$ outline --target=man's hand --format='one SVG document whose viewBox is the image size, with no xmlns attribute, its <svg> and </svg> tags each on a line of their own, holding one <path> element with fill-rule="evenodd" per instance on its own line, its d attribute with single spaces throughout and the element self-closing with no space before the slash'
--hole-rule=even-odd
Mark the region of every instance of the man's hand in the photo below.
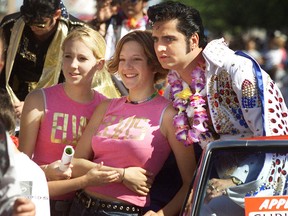
<svg viewBox="0 0 288 216">
<path fill-rule="evenodd" d="M 96 16 L 98 21 L 100 22 L 104 22 L 109 19 L 118 12 L 117 11 L 118 6 L 113 4 L 112 1 L 113 0 L 100 0 L 102 1 L 97 1 L 97 6 L 96 4 L 97 9 Z"/>
<path fill-rule="evenodd" d="M 210 180 L 208 184 L 208 189 L 207 187 L 206 193 L 205 202 L 209 202 L 212 199 L 226 194 L 226 189 L 230 187 L 235 186 L 231 178 L 227 179 L 218 179 L 214 178 Z"/>
</svg>

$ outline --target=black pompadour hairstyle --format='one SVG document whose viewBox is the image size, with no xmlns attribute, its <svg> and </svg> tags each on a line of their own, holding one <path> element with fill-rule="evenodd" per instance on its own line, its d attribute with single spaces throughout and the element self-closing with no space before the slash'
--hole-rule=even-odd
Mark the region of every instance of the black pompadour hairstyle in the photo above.
<svg viewBox="0 0 288 216">
<path fill-rule="evenodd" d="M 23 15 L 26 20 L 40 20 L 47 17 L 52 17 L 57 10 L 60 9 L 60 0 L 23 0 L 23 4 L 20 9 L 21 14 Z"/>
<path fill-rule="evenodd" d="M 152 25 L 156 22 L 167 21 L 177 19 L 178 21 L 177 30 L 186 36 L 186 38 L 190 38 L 196 32 L 199 36 L 199 47 L 205 48 L 207 42 L 207 38 L 204 33 L 204 28 L 200 14 L 198 10 L 189 6 L 183 4 L 179 2 L 167 1 L 149 7 L 147 13 L 150 21 Z"/>
</svg>

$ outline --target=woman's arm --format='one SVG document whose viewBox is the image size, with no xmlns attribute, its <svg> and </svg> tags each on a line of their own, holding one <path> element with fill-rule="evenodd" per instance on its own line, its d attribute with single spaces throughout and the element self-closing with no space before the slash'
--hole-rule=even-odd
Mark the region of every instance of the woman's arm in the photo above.
<svg viewBox="0 0 288 216">
<path fill-rule="evenodd" d="M 50 197 L 62 195 L 70 192 L 85 188 L 85 187 L 92 186 L 99 186 L 105 184 L 111 183 L 116 181 L 120 179 L 120 174 L 116 171 L 104 171 L 100 170 L 102 166 L 102 164 L 95 165 L 94 163 L 92 170 L 91 168 L 86 174 L 85 174 L 79 177 L 74 178 L 66 180 L 50 181 L 48 183 L 49 193 Z"/>
<path fill-rule="evenodd" d="M 20 126 L 19 149 L 22 152 L 26 154 L 31 158 L 34 152 L 34 147 L 35 149 L 36 142 L 41 121 L 44 114 L 44 100 L 43 95 L 41 90 L 37 90 L 32 92 L 26 97 L 21 117 Z"/>
<path fill-rule="evenodd" d="M 74 158 L 81 158 L 86 159 L 92 161 L 94 153 L 93 154 L 92 144 L 91 142 L 93 137 L 97 131 L 103 119 L 107 109 L 110 102 L 109 98 L 106 100 L 102 101 L 96 108 L 85 129 L 76 146 L 75 151 Z M 75 172 L 80 172 L 81 174 L 81 170 L 76 170 L 76 169 L 72 171 Z M 78 161 L 78 163 L 85 162 L 83 161 Z M 76 173 L 76 177 L 80 174 Z"/>
<path fill-rule="evenodd" d="M 72 171 L 72 179 L 62 180 L 52 179 L 55 181 L 49 181 L 48 184 L 49 192 L 50 196 L 56 196 L 64 194 L 81 189 L 93 184 L 96 180 L 96 185 L 101 183 L 101 181 L 106 182 L 113 181 L 114 178 L 119 178 L 119 174 L 115 171 L 110 173 L 112 177 L 110 179 L 109 174 L 99 173 L 99 167 L 94 162 L 90 161 L 93 157 L 93 153 L 91 143 L 92 138 L 94 134 L 97 130 L 105 113 L 106 100 L 103 105 L 102 102 L 95 110 L 86 127 L 75 149 L 75 153 L 72 162 L 73 166 L 71 167 Z M 92 174 L 95 174 L 93 178 L 90 178 Z M 101 175 L 103 175 L 107 178 L 102 178 Z"/>
<path fill-rule="evenodd" d="M 167 216 L 171 215 L 178 215 L 181 209 L 183 203 L 188 192 L 190 184 L 192 180 L 194 173 L 196 169 L 196 163 L 193 145 L 189 146 L 190 147 L 185 147 L 183 143 L 179 142 L 176 138 L 175 133 L 175 128 L 172 123 L 173 122 L 173 118 L 176 112 L 172 106 L 169 106 L 164 113 L 163 120 L 161 124 L 161 129 L 162 133 L 166 136 L 168 140 L 176 159 L 183 183 L 180 189 L 169 203 L 162 209 L 157 212 L 157 215 L 163 215 Z M 156 214 L 150 211 L 145 214 L 145 216 Z"/>
<path fill-rule="evenodd" d="M 74 157 L 72 162 L 73 166 L 72 171 L 72 177 L 78 177 L 86 174 L 86 172 L 95 166 L 95 163 L 91 161 L 93 157 L 93 152 L 91 144 L 92 137 L 96 132 L 106 112 L 108 106 L 111 100 L 106 100 L 99 104 L 96 108 L 77 145 L 75 151 Z M 133 167 L 125 168 L 125 176 L 124 173 L 124 168 L 118 168 L 110 167 L 106 166 L 104 161 L 104 166 L 100 167 L 102 171 L 116 171 L 120 174 L 120 178 L 117 181 L 122 183 L 131 190 L 138 193 L 142 195 L 147 195 L 153 180 L 152 178 L 152 174 L 145 170 L 139 167 Z"/>
<path fill-rule="evenodd" d="M 125 168 L 125 172 L 123 168 L 118 168 L 106 166 L 105 167 L 105 163 L 100 169 L 102 171 L 115 171 L 119 174 L 119 178 L 115 180 L 115 182 L 122 183 L 128 188 L 133 191 L 139 194 L 144 196 L 148 195 L 149 192 L 154 179 L 154 178 L 153 174 L 144 169 L 140 167 L 131 167 Z M 72 170 L 72 178 L 79 177 L 86 174 L 86 172 L 95 167 L 95 163 L 82 158 L 73 158 L 72 162 L 73 166 Z"/>
<path fill-rule="evenodd" d="M 128 188 L 133 191 L 139 194 L 144 196 L 148 195 L 149 192 L 154 179 L 154 178 L 153 174 L 144 169 L 140 167 L 131 167 L 125 168 L 125 172 L 123 168 L 118 168 L 106 166 L 105 167 L 105 163 L 100 169 L 102 171 L 115 171 L 119 174 L 119 178 L 114 180 L 116 181 L 114 182 L 122 183 Z M 72 178 L 79 177 L 86 174 L 86 172 L 95 167 L 95 163 L 82 158 L 73 158 L 72 162 L 73 166 L 72 171 Z"/>
<path fill-rule="evenodd" d="M 45 113 L 44 98 L 42 90 L 36 90 L 30 93 L 29 93 L 25 100 L 24 106 L 21 118 L 20 125 L 19 149 L 18 150 L 28 155 L 31 159 L 34 152 L 39 131 L 41 126 L 41 122 Z M 71 175 L 71 172 L 68 171 L 64 173 L 58 169 L 60 162 L 39 166 L 44 170 L 47 180 L 54 179 L 64 179 Z"/>
</svg>

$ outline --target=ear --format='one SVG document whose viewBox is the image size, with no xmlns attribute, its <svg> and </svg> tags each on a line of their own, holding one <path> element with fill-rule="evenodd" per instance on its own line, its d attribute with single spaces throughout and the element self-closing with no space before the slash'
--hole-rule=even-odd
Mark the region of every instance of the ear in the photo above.
<svg viewBox="0 0 288 216">
<path fill-rule="evenodd" d="M 56 11 L 53 16 L 53 19 L 57 19 L 56 20 L 60 18 L 61 16 L 61 9 L 60 9 L 56 10 Z"/>
<path fill-rule="evenodd" d="M 199 37 L 198 33 L 194 33 L 194 35 L 193 33 L 190 39 L 190 47 L 191 51 L 198 47 L 199 47 Z"/>
<path fill-rule="evenodd" d="M 105 64 L 105 59 L 101 59 L 97 62 L 96 67 L 97 70 L 102 70 Z"/>
</svg>

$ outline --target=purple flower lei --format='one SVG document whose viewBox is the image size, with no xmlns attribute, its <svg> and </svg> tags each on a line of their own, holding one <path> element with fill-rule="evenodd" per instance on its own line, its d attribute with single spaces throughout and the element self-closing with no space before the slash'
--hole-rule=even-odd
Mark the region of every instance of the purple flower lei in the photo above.
<svg viewBox="0 0 288 216">
<path fill-rule="evenodd" d="M 171 87 L 170 92 L 173 101 L 173 105 L 178 111 L 173 120 L 173 123 L 176 128 L 176 136 L 177 140 L 181 141 L 186 146 L 203 141 L 207 138 L 211 138 L 212 134 L 208 131 L 207 127 L 207 123 L 208 117 L 207 112 L 204 106 L 205 105 L 205 101 L 204 97 L 206 96 L 205 85 L 206 81 L 205 76 L 205 68 L 198 66 L 192 71 L 191 76 L 192 80 L 190 86 L 181 79 L 179 75 L 176 71 L 170 71 L 168 75 L 168 81 Z M 191 90 L 191 89 L 195 90 L 194 95 Z"/>
</svg>

